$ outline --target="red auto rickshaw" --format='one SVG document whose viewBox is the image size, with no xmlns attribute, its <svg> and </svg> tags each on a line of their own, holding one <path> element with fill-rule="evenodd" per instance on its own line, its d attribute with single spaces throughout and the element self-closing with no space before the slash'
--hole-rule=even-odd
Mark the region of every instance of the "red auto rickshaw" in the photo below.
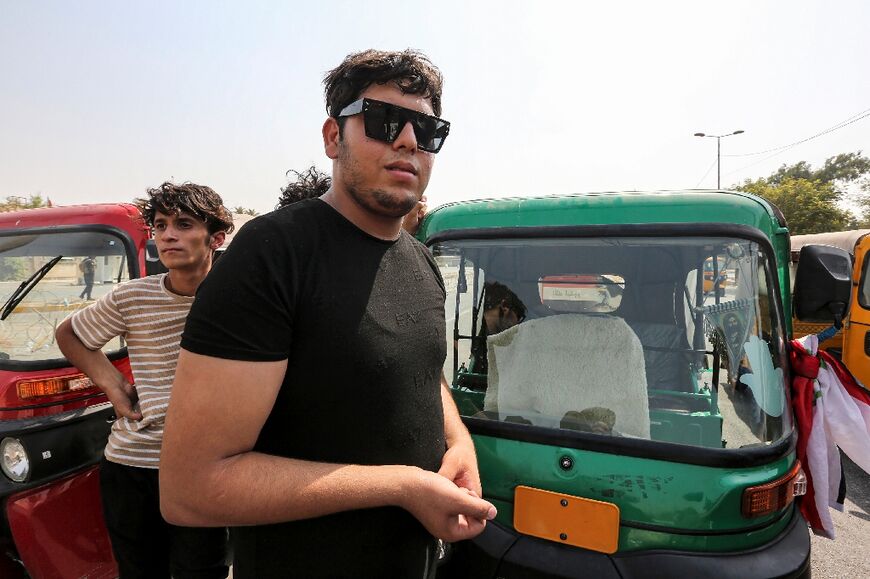
<svg viewBox="0 0 870 579">
<path fill-rule="evenodd" d="M 119 283 L 145 274 L 157 256 L 147 256 L 150 233 L 135 206 L 128 204 L 100 204 L 23 210 L 0 214 L 0 392 L 0 571 L 2 577 L 29 577 L 35 579 L 86 577 L 92 579 L 113 578 L 118 575 L 102 516 L 97 467 L 114 417 L 111 405 L 87 377 L 68 364 L 53 339 L 57 325 L 72 312 L 89 304 Z M 132 381 L 123 336 L 103 347 L 110 360 Z"/>
</svg>

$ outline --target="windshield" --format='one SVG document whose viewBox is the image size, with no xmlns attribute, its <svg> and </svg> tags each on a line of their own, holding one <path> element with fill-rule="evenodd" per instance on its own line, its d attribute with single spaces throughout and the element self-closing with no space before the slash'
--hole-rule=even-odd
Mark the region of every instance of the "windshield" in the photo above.
<svg viewBox="0 0 870 579">
<path fill-rule="evenodd" d="M 508 239 L 440 242 L 431 247 L 447 286 L 448 355 L 445 370 L 462 414 L 484 419 L 609 436 L 634 437 L 714 448 L 737 448 L 773 442 L 790 433 L 792 427 L 783 375 L 784 336 L 772 293 L 772 269 L 758 243 L 739 238 Z"/>
<path fill-rule="evenodd" d="M 868 279 L 867 271 L 870 266 L 870 252 L 867 252 L 864 257 L 861 271 L 860 284 L 858 288 L 858 301 L 860 306 L 865 309 L 870 309 L 870 282 Z"/>
<path fill-rule="evenodd" d="M 6 302 L 21 285 L 42 269 L 48 272 L 24 296 L 21 301 L 0 324 L 0 367 L 20 362 L 34 362 L 63 359 L 62 355 L 55 342 L 54 333 L 60 322 L 72 312 L 85 306 L 107 293 L 114 285 L 130 279 L 130 267 L 122 239 L 114 234 L 99 232 L 40 232 L 26 234 L 0 235 L 0 303 Z M 124 347 L 123 338 L 115 338 L 103 348 L 108 353 Z M 45 268 L 55 258 L 57 262 L 52 268 Z"/>
</svg>

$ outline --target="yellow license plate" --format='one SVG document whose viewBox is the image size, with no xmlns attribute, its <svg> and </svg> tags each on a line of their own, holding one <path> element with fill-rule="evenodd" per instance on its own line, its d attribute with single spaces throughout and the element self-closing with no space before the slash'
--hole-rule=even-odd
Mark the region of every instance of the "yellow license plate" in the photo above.
<svg viewBox="0 0 870 579">
<path fill-rule="evenodd" d="M 515 491 L 514 512 L 514 528 L 521 533 L 561 543 L 609 554 L 616 552 L 618 544 L 620 513 L 617 505 L 600 501 L 523 486 L 518 486 Z"/>
</svg>

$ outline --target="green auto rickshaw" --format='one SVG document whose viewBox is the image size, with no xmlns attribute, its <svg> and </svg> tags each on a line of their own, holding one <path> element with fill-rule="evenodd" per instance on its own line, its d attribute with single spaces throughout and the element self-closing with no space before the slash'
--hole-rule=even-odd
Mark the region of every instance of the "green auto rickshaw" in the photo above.
<svg viewBox="0 0 870 579">
<path fill-rule="evenodd" d="M 485 497 L 499 508 L 498 517 L 474 540 L 448 546 L 438 577 L 501 578 L 810 577 L 810 544 L 807 525 L 793 501 L 806 490 L 805 476 L 795 455 L 796 431 L 790 407 L 787 346 L 791 333 L 788 230 L 780 212 L 766 201 L 748 194 L 720 190 L 643 193 L 611 193 L 457 202 L 431 211 L 418 233 L 437 261 L 446 285 L 447 359 L 444 370 L 461 413 L 475 441 Z"/>
</svg>

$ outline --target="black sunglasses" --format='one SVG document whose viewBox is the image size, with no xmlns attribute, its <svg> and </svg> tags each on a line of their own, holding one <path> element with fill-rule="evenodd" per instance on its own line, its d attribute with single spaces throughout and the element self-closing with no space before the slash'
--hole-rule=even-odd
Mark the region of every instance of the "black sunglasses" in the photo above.
<svg viewBox="0 0 870 579">
<path fill-rule="evenodd" d="M 403 129 L 407 121 L 411 123 L 417 142 L 418 148 L 424 151 L 435 153 L 439 152 L 449 132 L 450 123 L 442 119 L 393 104 L 367 98 L 361 98 L 341 110 L 337 117 L 347 117 L 362 113 L 364 122 L 366 136 L 373 139 L 388 143 L 393 143 Z"/>
</svg>

